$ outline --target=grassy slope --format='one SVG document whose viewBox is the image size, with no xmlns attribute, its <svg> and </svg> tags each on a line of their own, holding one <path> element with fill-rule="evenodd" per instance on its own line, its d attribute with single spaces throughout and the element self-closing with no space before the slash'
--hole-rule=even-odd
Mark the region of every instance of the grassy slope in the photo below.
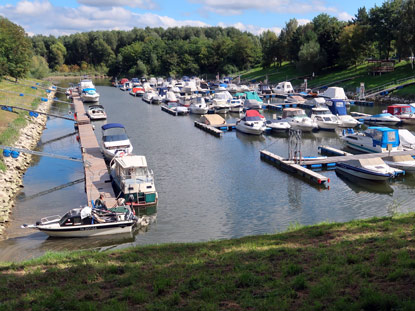
<svg viewBox="0 0 415 311">
<path fill-rule="evenodd" d="M 65 310 L 273 310 L 415 310 L 414 285 L 415 279 L 415 266 L 414 213 L 397 217 L 377 218 L 340 224 L 323 224 L 301 228 L 285 233 L 203 243 L 138 247 L 114 252 L 101 252 L 86 251 L 72 253 L 48 254 L 39 259 L 20 264 L 0 264 L 0 310 L 50 310 L 59 308 Z"/>
<path fill-rule="evenodd" d="M 40 99 L 32 96 L 26 96 L 29 95 L 35 95 L 45 97 L 47 95 L 44 89 L 34 89 L 29 86 L 26 86 L 22 84 L 33 85 L 37 82 L 41 82 L 43 81 L 33 79 L 25 80 L 19 80 L 19 84 L 11 83 L 9 79 L 5 79 L 0 82 L 0 104 L 3 104 L 13 106 L 17 106 L 35 109 L 40 102 Z M 7 145 L 11 145 L 18 137 L 19 133 L 19 129 L 25 126 L 28 114 L 28 112 L 19 111 L 11 112 L 0 110 L 0 144 Z M 1 157 L 0 156 L 0 170 L 6 170 Z M 26 94 L 20 97 L 20 93 Z M 12 92 L 14 93 L 7 93 Z"/>
<path fill-rule="evenodd" d="M 366 89 L 373 88 L 400 79 L 410 76 L 415 76 L 415 70 L 412 70 L 410 63 L 406 61 L 403 61 L 395 65 L 395 71 L 393 72 L 375 76 L 368 75 L 367 66 L 366 64 L 355 67 L 351 67 L 343 70 L 326 72 L 315 76 L 313 79 L 308 79 L 308 86 L 312 88 L 318 86 L 322 86 L 329 83 L 349 78 L 353 78 L 352 80 L 338 83 L 334 86 L 339 86 L 343 87 L 347 90 L 353 91 L 360 86 L 360 82 L 364 82 Z M 272 67 L 265 69 L 259 67 L 246 72 L 241 72 L 241 80 L 253 80 L 262 81 L 265 79 L 265 75 L 268 74 L 268 79 L 270 83 L 275 83 L 293 79 L 292 83 L 294 85 L 298 85 L 303 82 L 303 79 L 294 79 L 303 75 L 295 70 L 295 66 L 285 62 L 281 68 Z"/>
</svg>

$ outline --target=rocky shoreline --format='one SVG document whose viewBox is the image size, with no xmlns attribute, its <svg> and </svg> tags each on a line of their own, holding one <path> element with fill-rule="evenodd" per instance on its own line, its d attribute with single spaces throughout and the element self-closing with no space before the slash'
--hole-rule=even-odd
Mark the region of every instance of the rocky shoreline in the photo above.
<svg viewBox="0 0 415 311">
<path fill-rule="evenodd" d="M 11 211 L 15 204 L 14 200 L 17 193 L 22 188 L 23 176 L 25 172 L 31 163 L 32 155 L 30 154 L 20 154 L 18 158 L 16 159 L 10 157 L 4 158 L 4 162 L 7 168 L 6 172 L 0 172 L 0 239 L 4 238 L 4 233 Z M 13 146 L 15 147 L 33 150 L 40 139 L 47 122 L 47 115 L 40 115 L 36 118 L 31 117 L 31 120 L 24 128 L 20 129 L 20 136 Z M 37 109 L 38 111 L 45 112 L 49 111 L 53 99 L 55 95 L 55 91 L 52 90 L 52 92 L 48 94 L 48 101 L 40 103 Z"/>
</svg>

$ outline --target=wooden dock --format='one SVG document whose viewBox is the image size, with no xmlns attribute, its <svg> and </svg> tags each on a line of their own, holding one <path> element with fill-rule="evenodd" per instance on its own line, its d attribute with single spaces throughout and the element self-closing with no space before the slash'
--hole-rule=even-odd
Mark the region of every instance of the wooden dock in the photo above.
<svg viewBox="0 0 415 311">
<path fill-rule="evenodd" d="M 166 112 L 174 116 L 177 116 L 178 115 L 177 111 L 175 111 L 171 109 L 164 105 L 161 105 L 161 110 Z"/>
<path fill-rule="evenodd" d="M 289 161 L 281 157 L 270 152 L 265 150 L 261 150 L 260 153 L 261 159 L 268 162 L 281 169 L 285 171 L 293 174 L 303 178 L 310 182 L 315 184 L 322 185 L 329 183 L 330 179 L 322 175 L 304 167 L 291 161 Z"/>
<path fill-rule="evenodd" d="M 209 125 L 196 121 L 194 121 L 194 123 L 195 127 L 196 127 L 217 137 L 221 137 L 223 133 L 223 131 L 213 126 Z"/>
<path fill-rule="evenodd" d="M 72 95 L 75 111 L 75 115 L 77 122 L 81 148 L 82 157 L 84 162 L 85 184 L 85 190 L 87 195 L 88 205 L 91 206 L 91 201 L 95 201 L 101 193 L 104 196 L 107 207 L 111 207 L 115 205 L 116 201 L 113 189 L 110 180 L 110 176 L 99 145 L 94 132 L 93 128 L 87 115 L 86 115 L 84 107 L 78 93 L 75 91 Z"/>
</svg>

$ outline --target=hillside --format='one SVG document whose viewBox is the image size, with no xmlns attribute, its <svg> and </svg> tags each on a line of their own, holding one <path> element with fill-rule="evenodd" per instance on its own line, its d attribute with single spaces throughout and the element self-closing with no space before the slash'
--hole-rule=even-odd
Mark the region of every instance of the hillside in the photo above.
<svg viewBox="0 0 415 311">
<path fill-rule="evenodd" d="M 285 63 L 280 67 L 263 68 L 259 67 L 253 69 L 249 71 L 240 72 L 241 80 L 246 81 L 254 81 L 259 82 L 265 80 L 267 75 L 269 84 L 275 84 L 282 81 L 289 80 L 295 85 L 299 86 L 303 82 L 306 76 L 308 80 L 308 87 L 311 88 L 319 87 L 330 84 L 330 85 L 343 87 L 347 91 L 355 92 L 357 87 L 359 87 L 361 82 L 364 82 L 367 90 L 373 88 L 402 79 L 415 76 L 415 68 L 413 70 L 409 61 L 403 61 L 395 65 L 395 71 L 374 76 L 368 73 L 368 64 L 362 64 L 362 65 L 341 70 L 334 70 L 321 73 L 312 77 L 312 73 L 308 74 L 300 74 L 296 69 L 294 65 L 289 63 Z M 394 93 L 404 96 L 414 95 L 412 86 Z"/>
<path fill-rule="evenodd" d="M 415 213 L 400 216 L 368 219 L 339 224 L 323 224 L 307 227 L 292 226 L 291 231 L 285 233 L 203 243 L 175 244 L 139 247 L 109 252 L 88 251 L 65 253 L 50 253 L 41 258 L 23 263 L 0 263 L 0 310 L 170 310 L 385 310 L 415 310 L 413 287 L 415 280 L 415 244 L 414 235 Z"/>
</svg>

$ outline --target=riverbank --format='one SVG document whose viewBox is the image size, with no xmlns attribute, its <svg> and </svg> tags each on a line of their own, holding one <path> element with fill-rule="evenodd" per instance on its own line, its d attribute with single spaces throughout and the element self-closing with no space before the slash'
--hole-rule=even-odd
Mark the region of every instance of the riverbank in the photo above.
<svg viewBox="0 0 415 311">
<path fill-rule="evenodd" d="M 26 170 L 30 165 L 32 157 L 30 154 L 20 154 L 18 158 L 4 157 L 3 161 L 6 167 L 6 171 L 0 171 L 0 239 L 4 238 L 3 234 L 8 221 L 9 221 L 9 216 L 15 203 L 14 204 L 14 199 L 19 190 L 22 186 L 22 179 Z M 36 146 L 41 136 L 47 121 L 47 115 L 40 115 L 36 118 L 30 116 L 30 122 L 19 131 L 19 137 L 13 145 L 15 147 L 33 150 Z M 52 92 L 48 94 L 48 102 L 41 102 L 36 110 L 43 112 L 47 112 L 50 108 L 53 99 L 55 95 L 55 91 L 52 90 Z"/>
<path fill-rule="evenodd" d="M 285 233 L 209 242 L 138 247 L 116 251 L 97 252 L 93 251 L 50 253 L 38 259 L 19 264 L 0 263 L 0 301 L 4 310 L 23 309 L 53 309 L 58 306 L 63 309 L 122 310 L 288 310 L 413 310 L 415 306 L 412 284 L 415 280 L 415 242 L 414 235 L 415 213 L 404 215 L 351 221 L 346 223 L 322 224 L 307 227 L 293 226 Z"/>
</svg>

